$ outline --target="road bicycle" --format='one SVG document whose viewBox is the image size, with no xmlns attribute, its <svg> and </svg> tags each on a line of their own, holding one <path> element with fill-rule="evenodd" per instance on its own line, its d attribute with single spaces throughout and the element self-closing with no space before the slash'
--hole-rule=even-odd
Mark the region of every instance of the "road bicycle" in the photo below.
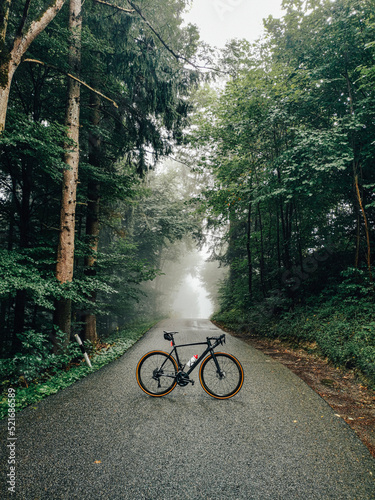
<svg viewBox="0 0 375 500">
<path fill-rule="evenodd" d="M 194 382 L 189 376 L 202 360 L 199 371 L 199 378 L 202 388 L 211 396 L 218 399 L 227 399 L 237 394 L 243 385 L 244 377 L 243 369 L 240 363 L 233 355 L 223 352 L 214 352 L 215 348 L 225 343 L 225 334 L 215 337 L 207 337 L 205 342 L 200 342 L 176 345 L 174 337 L 179 332 L 163 331 L 164 339 L 170 341 L 172 350 L 168 353 L 158 349 L 147 353 L 139 360 L 136 370 L 136 379 L 141 389 L 150 396 L 159 397 L 169 394 L 177 385 L 184 387 L 190 383 L 194 386 Z M 184 347 L 205 345 L 207 349 L 190 365 L 181 363 L 178 350 Z"/>
</svg>

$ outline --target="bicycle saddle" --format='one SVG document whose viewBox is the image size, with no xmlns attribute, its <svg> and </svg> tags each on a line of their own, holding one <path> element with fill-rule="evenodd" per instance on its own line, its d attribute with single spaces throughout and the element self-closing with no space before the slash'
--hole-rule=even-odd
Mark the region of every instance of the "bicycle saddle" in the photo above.
<svg viewBox="0 0 375 500">
<path fill-rule="evenodd" d="M 173 331 L 165 331 L 163 332 L 164 334 L 164 338 L 169 341 L 171 341 L 173 339 L 173 335 L 179 332 Z"/>
</svg>

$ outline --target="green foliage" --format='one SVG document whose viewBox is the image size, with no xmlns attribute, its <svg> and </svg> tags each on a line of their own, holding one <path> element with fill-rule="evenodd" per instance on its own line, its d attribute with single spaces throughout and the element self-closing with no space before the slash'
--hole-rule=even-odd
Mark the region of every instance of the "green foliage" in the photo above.
<svg viewBox="0 0 375 500">
<path fill-rule="evenodd" d="M 369 2 L 351 2 L 347 0 L 312 2 L 295 2 L 291 0 L 283 3 L 286 12 L 282 19 L 267 18 L 265 39 L 253 47 L 233 42 L 227 45 L 223 62 L 232 74 L 223 90 L 217 91 L 217 96 L 204 99 L 197 98 L 199 109 L 192 134 L 194 142 L 201 150 L 200 169 L 210 173 L 212 182 L 201 198 L 209 227 L 219 228 L 223 234 L 220 260 L 230 268 L 221 293 L 220 312 L 214 317 L 238 328 L 269 335 L 277 335 L 317 342 L 323 352 L 335 363 L 358 367 L 373 378 L 373 336 L 362 333 L 370 328 L 374 299 L 370 268 L 374 260 L 374 165 L 375 161 L 374 80 L 373 10 Z"/>
<path fill-rule="evenodd" d="M 22 351 L 17 353 L 11 358 L 3 359 L 1 363 L 0 376 L 3 384 L 17 385 L 20 381 L 27 384 L 34 380 L 39 378 L 47 372 L 50 374 L 67 366 L 72 359 L 78 358 L 81 354 L 78 344 L 70 344 L 64 354 L 57 355 L 52 352 L 50 340 L 48 335 L 30 330 L 18 335 L 21 342 Z"/>
<path fill-rule="evenodd" d="M 199 75 L 170 53 L 138 14 L 130 16 L 108 5 L 89 2 L 83 6 L 82 65 L 79 77 L 82 82 L 80 105 L 80 156 L 76 211 L 74 277 L 72 282 L 61 285 L 55 280 L 56 251 L 60 228 L 61 173 L 65 167 L 64 156 L 69 144 L 64 127 L 67 77 L 72 71 L 69 66 L 70 34 L 67 24 L 68 3 L 29 47 L 26 57 L 29 61 L 20 65 L 13 79 L 5 132 L 0 137 L 0 263 L 0 311 L 2 355 L 16 354 L 19 365 L 25 365 L 32 355 L 18 337 L 21 332 L 34 331 L 46 335 L 52 332 L 56 299 L 72 299 L 73 334 L 82 330 L 86 312 L 98 315 L 99 332 L 127 322 L 136 302 L 144 297 L 139 284 L 157 277 L 162 253 L 170 242 L 178 240 L 192 227 L 181 200 L 163 199 L 161 192 L 147 205 L 153 196 L 152 189 L 145 190 L 140 180 L 158 159 L 169 154 L 175 144 L 181 142 L 190 107 L 188 96 Z M 175 52 L 184 57 L 193 57 L 198 48 L 198 35 L 195 26 L 183 27 L 182 14 L 187 2 L 183 0 L 151 1 L 142 1 L 142 12 Z M 12 2 L 6 43 L 11 43 L 25 14 L 27 27 L 43 6 L 37 2 L 25 11 L 22 2 Z"/>
<path fill-rule="evenodd" d="M 102 339 L 104 346 L 99 344 L 100 349 L 96 350 L 92 346 L 90 355 L 93 368 L 89 368 L 85 361 L 81 359 L 82 355 L 77 343 L 72 344 L 66 354 L 59 356 L 51 355 L 47 339 L 43 335 L 29 331 L 22 336 L 24 346 L 29 354 L 17 356 L 15 362 L 11 359 L 2 361 L 0 376 L 1 376 L 2 396 L 0 408 L 0 418 L 4 418 L 7 414 L 7 390 L 10 385 L 16 389 L 16 411 L 38 402 L 48 396 L 71 385 L 78 380 L 101 368 L 121 356 L 146 332 L 157 322 L 150 320 L 129 325 L 124 329 L 115 331 L 109 336 Z M 28 387 L 25 387 L 26 373 L 30 376 Z M 86 351 L 89 347 L 86 343 Z"/>
<path fill-rule="evenodd" d="M 26 252 L 10 252 L 0 249 L 0 274 L 2 278 L 0 284 L 0 298 L 4 299 L 15 296 L 17 290 L 26 290 L 30 295 L 35 303 L 43 307 L 51 308 L 52 304 L 50 298 L 54 288 L 53 280 L 48 272 L 42 272 L 40 264 Z"/>
<path fill-rule="evenodd" d="M 375 387 L 375 324 L 373 320 L 375 312 L 372 287 L 368 286 L 366 273 L 357 269 L 349 269 L 341 273 L 341 281 L 324 289 L 320 296 L 310 296 L 306 304 L 302 304 L 291 309 L 285 307 L 287 303 L 284 298 L 284 309 L 275 317 L 271 309 L 267 309 L 264 303 L 255 305 L 246 313 L 240 310 L 233 310 L 215 314 L 213 319 L 236 331 L 243 331 L 274 338 L 280 338 L 301 344 L 316 345 L 318 352 L 335 365 L 357 370 L 367 379 L 369 384 Z M 282 304 L 283 299 L 279 296 L 278 305 Z"/>
<path fill-rule="evenodd" d="M 221 309 L 213 318 L 237 330 L 313 343 L 335 364 L 358 369 L 375 385 L 374 291 L 367 260 L 368 250 L 363 214 L 354 185 L 358 178 L 360 195 L 369 227 L 370 250 L 373 263 L 374 191 L 374 146 L 373 27 L 373 12 L 368 2 L 353 4 L 346 0 L 312 3 L 307 11 L 303 3 L 285 2 L 286 14 L 281 20 L 269 18 L 266 23 L 267 41 L 258 47 L 258 61 L 250 49 L 245 64 L 243 51 L 239 54 L 235 47 L 228 45 L 225 57 L 233 75 L 223 91 L 198 120 L 196 142 L 206 149 L 200 165 L 212 173 L 213 181 L 203 200 L 207 215 L 226 232 L 224 262 L 229 266 L 229 273 L 221 295 Z"/>
</svg>

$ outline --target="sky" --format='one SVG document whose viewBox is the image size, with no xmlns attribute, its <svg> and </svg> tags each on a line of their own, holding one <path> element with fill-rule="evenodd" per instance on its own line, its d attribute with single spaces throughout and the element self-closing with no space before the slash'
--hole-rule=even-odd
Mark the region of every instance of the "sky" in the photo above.
<svg viewBox="0 0 375 500">
<path fill-rule="evenodd" d="M 189 12 L 185 15 L 185 21 L 196 24 L 199 28 L 203 41 L 220 48 L 224 47 L 226 41 L 235 38 L 244 38 L 250 41 L 254 41 L 262 35 L 263 31 L 263 24 L 262 19 L 266 18 L 270 15 L 276 18 L 282 17 L 281 4 L 282 0 L 192 0 L 192 7 Z"/>
</svg>

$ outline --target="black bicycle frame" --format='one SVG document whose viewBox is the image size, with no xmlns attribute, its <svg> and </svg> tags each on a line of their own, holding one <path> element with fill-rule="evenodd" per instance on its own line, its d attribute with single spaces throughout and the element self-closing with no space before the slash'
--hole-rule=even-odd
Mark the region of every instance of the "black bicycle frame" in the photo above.
<svg viewBox="0 0 375 500">
<path fill-rule="evenodd" d="M 175 353 L 176 360 L 178 365 L 179 371 L 183 371 L 184 365 L 180 361 L 178 353 L 177 348 L 200 345 L 207 345 L 207 349 L 203 352 L 193 364 L 187 372 L 183 372 L 189 375 L 193 371 L 209 352 L 212 356 L 214 360 L 218 372 L 220 372 L 220 367 L 215 356 L 214 350 L 218 345 L 222 344 L 223 336 L 218 338 L 216 337 L 211 338 L 207 338 L 206 342 L 202 342 L 186 344 L 176 345 L 174 339 L 171 341 L 173 348 L 169 354 L 168 357 L 162 365 L 162 368 L 167 359 L 171 358 L 172 354 Z M 214 345 L 211 345 L 210 341 L 214 339 L 216 341 Z"/>
</svg>

